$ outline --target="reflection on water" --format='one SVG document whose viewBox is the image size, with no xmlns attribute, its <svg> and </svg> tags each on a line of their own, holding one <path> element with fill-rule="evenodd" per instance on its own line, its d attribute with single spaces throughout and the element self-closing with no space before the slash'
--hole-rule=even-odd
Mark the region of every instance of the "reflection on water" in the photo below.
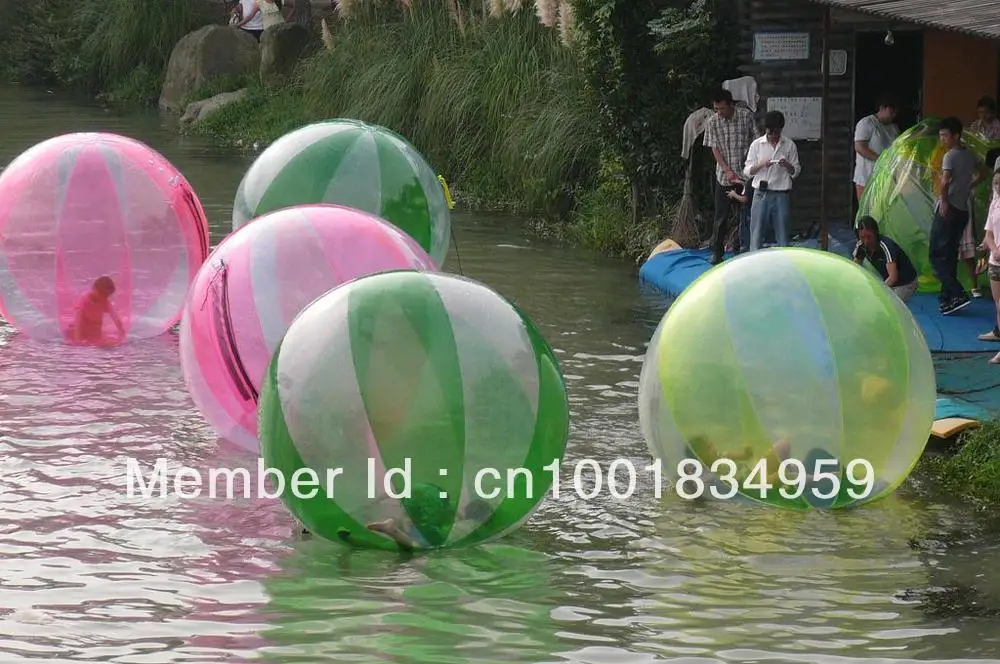
<svg viewBox="0 0 1000 664">
<path fill-rule="evenodd" d="M 171 469 L 255 466 L 242 451 L 216 442 L 184 391 L 174 335 L 104 351 L 44 346 L 0 327 L 0 530 L 0 661 L 217 662 L 576 662 L 596 664 L 746 662 L 982 662 L 1000 653 L 1000 588 L 992 571 L 1000 562 L 1000 535 L 959 509 L 932 503 L 911 486 L 872 508 L 844 514 L 794 514 L 727 504 L 654 500 L 649 474 L 640 472 L 635 496 L 617 501 L 606 490 L 590 501 L 574 495 L 573 466 L 580 459 L 594 458 L 604 469 L 621 457 L 641 468 L 648 462 L 637 424 L 636 389 L 642 354 L 660 311 L 638 295 L 631 267 L 579 252 L 546 247 L 521 236 L 518 221 L 459 214 L 449 269 L 486 282 L 524 308 L 557 350 L 570 388 L 573 430 L 558 499 L 549 500 L 526 528 L 502 542 L 472 550 L 413 558 L 344 549 L 301 535 L 281 505 L 265 499 L 127 497 L 126 460 L 135 459 L 147 477 L 159 458 Z M 5 135 L 0 162 L 48 135 L 79 129 L 109 129 L 134 136 L 163 151 L 187 174 L 212 218 L 214 242 L 225 235 L 234 191 L 248 158 L 177 139 L 155 116 L 123 119 L 46 97 L 42 101 L 5 89 L 0 106 Z"/>
</svg>

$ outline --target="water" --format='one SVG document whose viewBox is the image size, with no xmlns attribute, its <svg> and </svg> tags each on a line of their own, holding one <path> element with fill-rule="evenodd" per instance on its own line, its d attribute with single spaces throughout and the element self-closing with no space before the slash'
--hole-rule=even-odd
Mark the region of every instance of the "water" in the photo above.
<svg viewBox="0 0 1000 664">
<path fill-rule="evenodd" d="M 606 492 L 591 501 L 574 496 L 571 471 L 563 475 L 562 491 L 520 532 L 497 545 L 406 560 L 385 553 L 351 552 L 301 535 L 281 505 L 264 499 L 139 499 L 126 496 L 126 457 L 138 459 L 147 473 L 157 459 L 195 468 L 252 466 L 253 460 L 214 439 L 186 396 L 173 335 L 108 352 L 43 347 L 3 330 L 0 338 L 0 661 L 163 663 L 168 662 L 487 662 L 616 664 L 742 662 L 845 664 L 852 662 L 999 661 L 1000 651 L 1000 535 L 964 510 L 929 501 L 912 486 L 870 509 L 844 514 L 800 514 L 654 499 L 646 473 L 632 498 L 617 501 Z M 463 273 L 492 285 L 524 308 L 559 352 L 569 384 L 574 422 L 567 465 L 592 457 L 605 468 L 618 457 L 647 464 L 635 413 L 641 354 L 659 313 L 637 295 L 633 268 L 589 254 L 544 246 L 522 236 L 517 221 L 459 214 L 456 229 Z M 212 219 L 214 242 L 225 234 L 234 190 L 250 158 L 178 137 L 154 114 L 122 118 L 51 95 L 4 88 L 0 94 L 0 164 L 45 137 L 74 130 L 111 130 L 144 140 L 169 156 L 192 181 Z"/>
</svg>

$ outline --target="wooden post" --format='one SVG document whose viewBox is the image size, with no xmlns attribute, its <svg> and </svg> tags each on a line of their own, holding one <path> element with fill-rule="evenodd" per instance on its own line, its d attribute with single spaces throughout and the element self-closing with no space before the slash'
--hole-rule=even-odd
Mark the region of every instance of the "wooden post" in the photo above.
<svg viewBox="0 0 1000 664">
<path fill-rule="evenodd" d="M 821 190 L 820 213 L 820 246 L 822 250 L 829 250 L 829 237 L 827 194 L 828 152 L 828 104 L 830 80 L 830 63 L 829 40 L 831 13 L 829 5 L 824 8 L 822 39 L 822 90 L 821 113 Z"/>
</svg>

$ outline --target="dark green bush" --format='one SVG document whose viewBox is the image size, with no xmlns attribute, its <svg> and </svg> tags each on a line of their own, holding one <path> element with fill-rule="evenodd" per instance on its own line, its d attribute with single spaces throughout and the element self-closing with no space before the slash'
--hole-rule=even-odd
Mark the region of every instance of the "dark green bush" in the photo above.
<svg viewBox="0 0 1000 664">
<path fill-rule="evenodd" d="M 697 0 L 690 2 L 659 0 L 574 0 L 581 29 L 581 48 L 588 81 L 598 97 L 602 147 L 609 159 L 620 163 L 631 190 L 626 204 L 635 226 L 644 217 L 658 215 L 681 197 L 686 163 L 681 159 L 682 127 L 688 115 L 707 102 L 713 89 L 718 88 L 725 79 L 736 76 L 738 35 L 735 19 L 735 3 L 730 0 Z"/>
<path fill-rule="evenodd" d="M 147 105 L 154 104 L 158 98 L 171 50 L 180 38 L 216 18 L 213 3 L 202 0 L 36 0 L 32 2 L 11 2 L 6 4 L 0 25 L 0 58 L 5 78 L 14 82 L 54 84 L 102 96 L 109 101 Z"/>
</svg>

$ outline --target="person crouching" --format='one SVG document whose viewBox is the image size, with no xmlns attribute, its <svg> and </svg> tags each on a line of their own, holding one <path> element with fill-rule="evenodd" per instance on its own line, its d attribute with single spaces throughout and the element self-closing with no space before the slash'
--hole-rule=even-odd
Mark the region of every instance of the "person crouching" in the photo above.
<svg viewBox="0 0 1000 664">
<path fill-rule="evenodd" d="M 893 240 L 880 234 L 878 222 L 870 216 L 860 218 L 858 225 L 859 239 L 852 255 L 854 261 L 861 266 L 867 260 L 881 276 L 885 283 L 903 302 L 907 302 L 916 292 L 918 288 L 917 273 L 910 258 Z"/>
</svg>

